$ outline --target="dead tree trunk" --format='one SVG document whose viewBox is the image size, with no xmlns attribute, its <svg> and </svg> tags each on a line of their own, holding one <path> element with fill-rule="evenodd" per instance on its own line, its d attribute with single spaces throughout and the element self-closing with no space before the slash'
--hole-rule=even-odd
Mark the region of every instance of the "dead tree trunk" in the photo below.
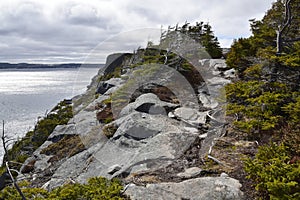
<svg viewBox="0 0 300 200">
<path fill-rule="evenodd" d="M 3 159 L 7 159 L 8 154 L 6 141 L 5 130 L 5 124 L 3 119 L 2 124 L 2 136 L 1 136 L 3 148 L 4 150 L 4 154 Z M 6 160 L 3 160 L 3 164 L 5 161 Z"/>
<path fill-rule="evenodd" d="M 292 16 L 291 15 L 291 11 L 290 4 L 292 0 L 286 0 L 285 3 L 285 14 L 284 23 L 282 27 L 280 26 L 278 26 L 278 30 L 276 31 L 277 35 L 276 44 L 277 44 L 277 48 L 276 55 L 280 56 L 282 52 L 283 44 L 283 38 L 282 40 L 283 33 L 286 29 L 291 23 Z"/>
</svg>

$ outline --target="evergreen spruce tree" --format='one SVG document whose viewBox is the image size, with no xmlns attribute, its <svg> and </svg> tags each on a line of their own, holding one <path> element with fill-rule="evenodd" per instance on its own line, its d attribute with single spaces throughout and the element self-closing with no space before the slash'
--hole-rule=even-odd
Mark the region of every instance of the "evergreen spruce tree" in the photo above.
<svg viewBox="0 0 300 200">
<path fill-rule="evenodd" d="M 178 27 L 178 25 L 175 27 L 171 27 L 169 26 L 167 31 L 163 33 L 161 37 L 161 41 L 164 41 L 171 37 L 174 39 L 173 37 L 176 36 L 175 32 L 179 32 L 187 35 L 198 43 L 202 45 L 211 57 L 212 58 L 221 58 L 222 56 L 222 48 L 221 48 L 217 37 L 215 37 L 211 27 L 208 23 L 204 24 L 204 22 L 198 22 L 197 21 L 195 25 L 190 25 L 190 24 L 186 22 L 182 27 Z"/>
</svg>

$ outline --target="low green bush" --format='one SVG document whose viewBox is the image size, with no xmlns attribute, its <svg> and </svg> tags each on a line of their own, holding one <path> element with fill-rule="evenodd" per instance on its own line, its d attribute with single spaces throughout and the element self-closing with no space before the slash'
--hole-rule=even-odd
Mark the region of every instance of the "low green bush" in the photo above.
<svg viewBox="0 0 300 200">
<path fill-rule="evenodd" d="M 299 93 L 295 93 L 291 96 L 294 96 L 294 100 L 290 103 L 284 106 L 283 105 L 283 110 L 290 116 L 290 120 L 294 123 L 296 123 L 296 124 L 300 122 L 300 93 L 298 92 Z"/>
<path fill-rule="evenodd" d="M 22 192 L 27 199 L 39 200 L 43 199 L 56 200 L 81 200 L 85 199 L 96 200 L 121 200 L 126 198 L 122 193 L 123 187 L 120 181 L 116 179 L 109 180 L 105 178 L 101 177 L 96 177 L 89 179 L 87 184 L 78 184 L 80 183 L 67 184 L 57 188 L 49 192 L 44 189 L 40 188 L 29 188 L 30 183 L 26 181 L 19 183 Z M 5 188 L 0 194 L 0 199 L 21 200 L 20 196 L 16 189 L 12 186 Z"/>
<path fill-rule="evenodd" d="M 273 129 L 280 124 L 280 121 L 284 119 L 286 114 L 283 109 L 283 106 L 288 105 L 291 99 L 289 92 L 285 84 L 274 82 L 272 83 L 256 81 L 240 81 L 226 86 L 226 93 L 227 99 L 229 103 L 227 109 L 227 114 L 231 115 L 235 114 L 239 116 L 237 121 L 235 121 L 235 125 L 249 133 L 258 130 L 268 130 Z"/>
<path fill-rule="evenodd" d="M 275 200 L 295 199 L 300 199 L 300 162 L 291 162 L 292 157 L 287 147 L 283 144 L 278 145 L 274 144 L 269 144 L 271 145 L 261 146 L 259 149 L 254 159 L 249 158 L 245 161 L 245 165 L 244 170 L 249 174 L 248 177 L 254 180 L 256 184 L 256 190 L 260 191 L 263 194 L 265 194 L 265 198 L 269 198 Z"/>
</svg>

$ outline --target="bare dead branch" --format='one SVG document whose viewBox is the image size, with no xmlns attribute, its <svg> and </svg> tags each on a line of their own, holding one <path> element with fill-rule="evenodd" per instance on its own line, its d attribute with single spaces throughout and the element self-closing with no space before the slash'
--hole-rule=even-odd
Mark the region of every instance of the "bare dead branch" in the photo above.
<svg viewBox="0 0 300 200">
<path fill-rule="evenodd" d="M 24 195 L 16 182 L 11 172 L 11 168 L 10 170 L 9 166 L 7 161 L 6 164 L 7 171 L 12 181 L 14 186 L 22 198 L 22 200 L 26 200 L 25 196 Z"/>
<path fill-rule="evenodd" d="M 284 24 L 281 28 L 281 26 L 278 26 L 278 30 L 276 31 L 277 35 L 276 43 L 277 45 L 277 50 L 276 55 L 280 55 L 282 52 L 282 44 L 283 46 L 282 36 L 285 30 L 291 23 L 292 18 L 291 13 L 291 9 L 290 4 L 292 0 L 286 0 L 285 3 L 285 11 Z"/>
</svg>

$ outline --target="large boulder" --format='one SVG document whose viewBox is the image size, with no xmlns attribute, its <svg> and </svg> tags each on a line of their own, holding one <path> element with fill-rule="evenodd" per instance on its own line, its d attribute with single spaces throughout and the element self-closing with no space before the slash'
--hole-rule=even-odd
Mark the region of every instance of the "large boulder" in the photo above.
<svg viewBox="0 0 300 200">
<path fill-rule="evenodd" d="M 167 115 L 167 112 L 176 108 L 180 106 L 179 105 L 162 101 L 154 94 L 152 93 L 147 93 L 138 97 L 135 101 L 135 102 L 129 104 L 123 108 L 119 115 L 121 117 L 129 114 L 134 111 L 137 111 L 152 114 L 158 114 Z"/>
<path fill-rule="evenodd" d="M 148 184 L 144 187 L 131 184 L 126 188 L 125 194 L 129 196 L 133 200 L 145 200 L 143 199 L 152 200 L 181 200 L 185 199 L 194 200 L 239 200 L 243 199 L 243 193 L 240 191 L 241 185 L 237 180 L 231 178 L 221 177 L 202 177 L 200 178 L 192 179 L 177 183 L 170 183 L 172 182 L 153 184 Z"/>
<path fill-rule="evenodd" d="M 152 137 L 162 132 L 170 131 L 173 130 L 177 130 L 176 123 L 174 122 L 165 115 L 158 115 L 154 117 L 150 114 L 133 111 L 133 112 L 119 119 L 114 122 L 117 127 L 119 127 L 115 134 L 113 139 L 119 138 L 121 136 L 134 139 L 136 140 L 140 140 Z"/>
</svg>

